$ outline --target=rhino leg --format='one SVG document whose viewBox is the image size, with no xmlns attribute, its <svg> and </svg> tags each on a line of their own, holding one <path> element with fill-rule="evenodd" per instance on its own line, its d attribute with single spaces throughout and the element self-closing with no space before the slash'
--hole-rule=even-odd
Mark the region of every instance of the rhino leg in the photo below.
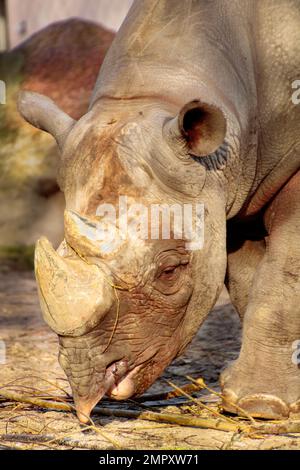
<svg viewBox="0 0 300 470">
<path fill-rule="evenodd" d="M 266 212 L 265 221 L 268 234 L 265 253 L 258 264 L 250 289 L 247 308 L 244 315 L 242 345 L 239 358 L 223 372 L 221 379 L 224 397 L 256 417 L 275 418 L 287 417 L 291 413 L 300 413 L 300 367 L 293 353 L 293 347 L 300 338 L 300 179 L 299 171 L 281 191 Z M 231 411 L 237 411 L 225 401 L 224 407 Z"/>
</svg>

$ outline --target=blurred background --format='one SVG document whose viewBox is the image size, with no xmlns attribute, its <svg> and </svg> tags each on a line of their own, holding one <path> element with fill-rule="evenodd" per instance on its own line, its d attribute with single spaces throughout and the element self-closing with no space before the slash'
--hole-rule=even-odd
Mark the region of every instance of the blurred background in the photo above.
<svg viewBox="0 0 300 470">
<path fill-rule="evenodd" d="M 0 0 L 0 82 L 6 86 L 6 104 L 0 104 L 0 265 L 32 267 L 34 247 L 36 240 L 44 234 L 57 247 L 63 238 L 63 220 L 64 198 L 56 182 L 56 178 L 59 162 L 58 150 L 53 138 L 27 124 L 19 115 L 16 104 L 19 91 L 25 89 L 41 93 L 51 98 L 66 112 L 76 119 L 86 113 L 92 91 L 104 57 L 129 9 L 134 0 L 49 0 Z"/>
<path fill-rule="evenodd" d="M 0 0 L 0 50 L 5 50 L 16 46 L 34 33 L 54 22 L 74 17 L 100 22 L 105 27 L 115 31 L 119 28 L 131 5 L 134 0 L 64 0 L 63 2 L 60 0 Z"/>
</svg>

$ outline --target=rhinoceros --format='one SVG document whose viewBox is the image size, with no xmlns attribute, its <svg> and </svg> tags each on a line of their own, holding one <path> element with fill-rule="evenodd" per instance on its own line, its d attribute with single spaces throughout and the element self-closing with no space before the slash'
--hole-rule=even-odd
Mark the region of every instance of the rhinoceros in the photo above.
<svg viewBox="0 0 300 470">
<path fill-rule="evenodd" d="M 225 280 L 233 303 L 243 322 L 242 346 L 238 359 L 223 371 L 221 381 L 225 409 L 237 412 L 241 409 L 253 416 L 279 419 L 300 411 L 300 370 L 292 350 L 300 337 L 300 206 L 300 133 L 300 108 L 293 101 L 293 87 L 300 74 L 300 2 L 296 0 L 140 0 L 134 2 L 104 61 L 91 98 L 89 110 L 78 122 L 61 111 L 55 103 L 46 97 L 28 92 L 20 95 L 19 110 L 28 122 L 53 135 L 61 151 L 59 183 L 66 196 L 65 240 L 56 252 L 44 237 L 37 243 L 35 267 L 44 319 L 59 336 L 59 361 L 69 380 L 80 420 L 86 423 L 94 406 L 105 394 L 118 400 L 141 394 L 151 385 L 169 363 L 185 349 L 217 300 Z M 187 238 L 174 229 L 170 238 L 124 236 L 120 211 L 115 221 L 118 244 L 100 237 L 100 226 L 104 219 L 103 207 L 117 206 L 122 196 L 132 205 L 149 208 L 163 202 L 166 206 L 198 204 L 203 206 L 204 241 L 199 249 L 188 248 Z M 106 219 L 104 232 L 113 227 L 113 219 Z M 132 224 L 139 218 L 132 212 L 128 222 Z"/>
</svg>

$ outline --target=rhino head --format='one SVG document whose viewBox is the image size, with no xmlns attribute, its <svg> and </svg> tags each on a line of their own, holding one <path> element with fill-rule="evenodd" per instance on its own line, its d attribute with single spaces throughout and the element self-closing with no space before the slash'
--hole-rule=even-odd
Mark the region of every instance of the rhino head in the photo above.
<svg viewBox="0 0 300 470">
<path fill-rule="evenodd" d="M 74 121 L 47 98 L 30 92 L 22 92 L 18 108 L 27 121 L 54 136 L 62 153 L 59 184 L 66 198 L 65 225 L 65 239 L 56 252 L 44 237 L 37 243 L 35 259 L 36 276 L 44 319 L 59 337 L 59 361 L 70 382 L 79 419 L 86 423 L 92 409 L 105 394 L 118 400 L 141 394 L 150 386 L 172 360 L 183 351 L 216 301 L 223 285 L 226 267 L 226 212 L 229 201 L 223 171 L 232 152 L 238 152 L 236 140 L 232 140 L 230 130 L 233 126 L 230 113 L 218 106 L 197 99 L 181 105 L 141 98 L 132 100 L 102 98 L 94 103 L 87 114 L 78 121 Z M 172 223 L 169 237 L 158 236 L 152 237 L 149 219 L 141 218 L 139 213 L 163 203 L 167 207 L 202 204 L 204 208 L 204 242 L 200 249 L 191 249 L 191 240 L 184 231 L 176 231 Z M 116 210 L 114 218 L 106 219 L 104 232 L 115 235 L 109 239 L 99 236 L 99 227 L 105 211 L 120 204 L 120 197 L 128 204 L 126 234 L 121 213 Z M 142 221 L 149 236 L 142 238 L 132 228 Z M 161 233 L 163 218 L 159 218 L 154 231 Z"/>
</svg>

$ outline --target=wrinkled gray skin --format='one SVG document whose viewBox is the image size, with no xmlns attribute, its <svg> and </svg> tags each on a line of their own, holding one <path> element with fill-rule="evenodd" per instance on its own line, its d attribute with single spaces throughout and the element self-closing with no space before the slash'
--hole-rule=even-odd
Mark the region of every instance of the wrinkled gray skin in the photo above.
<svg viewBox="0 0 300 470">
<path fill-rule="evenodd" d="M 300 107 L 292 104 L 292 83 L 300 75 L 300 2 L 295 0 L 198 0 L 141 0 L 135 2 L 104 61 L 87 114 L 76 123 L 45 97 L 27 92 L 20 97 L 19 109 L 27 121 L 55 136 L 62 153 L 60 184 L 66 196 L 65 241 L 56 253 L 45 239 L 39 241 L 36 252 L 36 270 L 44 318 L 59 336 L 61 364 L 71 384 L 79 418 L 86 422 L 93 407 L 104 394 L 120 399 L 142 393 L 189 343 L 217 299 L 225 278 L 233 302 L 243 319 L 243 342 L 239 358 L 222 374 L 223 395 L 255 416 L 276 418 L 299 412 L 300 370 L 292 360 L 292 343 L 300 338 L 299 291 L 300 257 L 300 172 Z M 126 240 L 119 247 L 96 244 L 96 209 L 101 202 L 117 204 L 119 195 L 127 195 L 131 202 L 205 203 L 205 242 L 202 250 L 188 251 L 184 240 Z M 225 400 L 224 405 L 233 411 L 237 409 Z"/>
</svg>

